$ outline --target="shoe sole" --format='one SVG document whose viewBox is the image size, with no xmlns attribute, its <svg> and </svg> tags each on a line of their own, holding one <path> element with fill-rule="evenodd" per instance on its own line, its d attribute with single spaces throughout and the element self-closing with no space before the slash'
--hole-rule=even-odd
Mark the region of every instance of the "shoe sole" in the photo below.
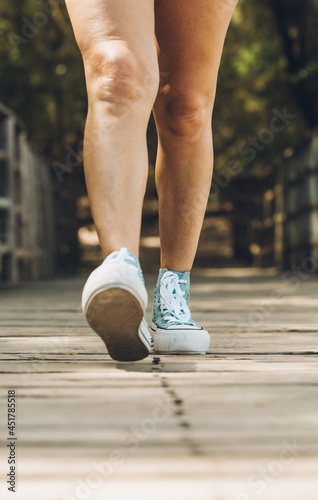
<svg viewBox="0 0 318 500">
<path fill-rule="evenodd" d="M 111 357 L 117 361 L 137 361 L 143 359 L 149 355 L 149 351 L 139 336 L 139 330 L 144 312 L 138 300 L 127 290 L 120 288 L 108 288 L 97 293 L 90 301 L 86 310 L 86 317 L 89 324 L 94 331 L 102 338 Z"/>
<path fill-rule="evenodd" d="M 185 356 L 190 355 L 195 355 L 202 356 L 206 354 L 206 351 L 203 352 L 199 351 L 189 351 L 175 350 L 171 351 L 159 350 L 155 350 L 154 348 L 154 352 L 155 354 L 168 355 L 181 355 Z"/>
</svg>

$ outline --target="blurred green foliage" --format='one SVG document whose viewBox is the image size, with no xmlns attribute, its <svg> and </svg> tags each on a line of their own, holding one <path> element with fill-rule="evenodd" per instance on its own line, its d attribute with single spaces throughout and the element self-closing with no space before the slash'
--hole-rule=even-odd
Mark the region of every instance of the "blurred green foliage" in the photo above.
<svg viewBox="0 0 318 500">
<path fill-rule="evenodd" d="M 242 168 L 249 168 L 254 165 L 266 166 L 281 156 L 286 148 L 293 148 L 302 141 L 305 130 L 316 125 L 318 120 L 318 58 L 318 4 L 316 0 L 240 0 L 233 17 L 227 37 L 220 70 L 213 124 L 216 170 L 223 170 L 230 161 L 238 162 Z M 65 149 L 68 144 L 75 148 L 82 140 L 87 105 L 84 76 L 81 58 L 63 1 L 55 0 L 42 2 L 38 0 L 2 0 L 0 7 L 0 101 L 16 112 L 26 124 L 31 138 L 36 147 L 55 161 L 65 161 Z M 242 151 L 242 144 L 248 143 L 250 137 L 258 137 L 263 128 L 268 128 L 275 108 L 282 111 L 285 105 L 289 113 L 298 115 L 280 132 L 275 132 L 272 140 L 250 161 Z M 150 163 L 154 163 L 156 144 L 156 132 L 152 119 L 148 131 L 150 154 Z"/>
<path fill-rule="evenodd" d="M 318 87 L 318 3 L 313 0 L 266 0 L 262 2 L 255 0 L 240 0 L 232 20 L 228 33 L 219 74 L 218 89 L 213 121 L 216 168 L 222 170 L 229 161 L 237 161 L 243 170 L 255 165 L 265 166 L 282 157 L 285 150 L 287 155 L 303 141 L 305 130 L 318 124 L 318 99 L 316 91 Z M 274 132 L 272 140 L 267 144 L 258 139 L 260 147 L 256 155 L 244 155 L 239 145 L 251 143 L 249 138 L 271 137 L 262 130 L 271 128 L 271 120 L 275 115 L 274 108 L 282 112 L 285 106 L 289 113 L 298 115 L 287 123 L 281 132 Z"/>
<path fill-rule="evenodd" d="M 65 7 L 62 3 L 55 0 L 51 2 L 51 9 L 49 1 L 29 0 L 25 2 L 18 0 L 2 0 L 0 8 L 0 31 L 1 35 L 0 54 L 0 101 L 16 112 L 22 119 L 26 125 L 33 143 L 44 153 L 54 159 L 64 160 L 65 156 L 65 145 L 77 143 L 82 135 L 87 105 L 83 70 L 80 53 L 76 45 Z"/>
</svg>

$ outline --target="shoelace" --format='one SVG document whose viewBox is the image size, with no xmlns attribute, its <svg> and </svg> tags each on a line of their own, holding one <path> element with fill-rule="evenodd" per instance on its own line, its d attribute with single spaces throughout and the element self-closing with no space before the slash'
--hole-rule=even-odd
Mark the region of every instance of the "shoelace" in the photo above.
<svg viewBox="0 0 318 500">
<path fill-rule="evenodd" d="M 179 279 L 177 274 L 167 271 L 162 278 L 160 282 L 160 308 L 164 317 L 163 319 L 169 323 L 175 322 L 183 324 L 184 323 L 188 323 L 191 319 L 191 313 L 184 297 L 185 293 L 181 290 L 180 283 L 187 283 L 186 280 Z"/>
</svg>

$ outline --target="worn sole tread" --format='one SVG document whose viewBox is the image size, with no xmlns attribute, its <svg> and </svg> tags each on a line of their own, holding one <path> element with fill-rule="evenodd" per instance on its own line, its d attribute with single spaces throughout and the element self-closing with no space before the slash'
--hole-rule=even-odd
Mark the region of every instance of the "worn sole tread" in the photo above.
<svg viewBox="0 0 318 500">
<path fill-rule="evenodd" d="M 148 357 L 149 351 L 140 338 L 138 332 L 143 316 L 143 310 L 138 300 L 127 290 L 120 288 L 107 288 L 94 296 L 88 306 L 86 314 L 87 320 L 92 329 L 101 337 L 104 342 L 111 357 L 117 361 L 135 361 Z"/>
</svg>

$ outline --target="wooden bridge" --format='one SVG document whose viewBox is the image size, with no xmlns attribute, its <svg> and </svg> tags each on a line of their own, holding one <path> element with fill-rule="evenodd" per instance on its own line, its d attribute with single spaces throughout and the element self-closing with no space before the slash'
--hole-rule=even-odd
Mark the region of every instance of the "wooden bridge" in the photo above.
<svg viewBox="0 0 318 500">
<path fill-rule="evenodd" d="M 123 499 L 244 500 L 256 499 L 273 500 L 318 500 L 318 411 L 317 278 L 311 272 L 276 275 L 255 270 L 219 270 L 197 270 L 193 275 L 191 302 L 194 316 L 211 334 L 211 345 L 207 356 L 152 356 L 138 363 L 117 363 L 108 356 L 101 340 L 88 327 L 79 308 L 81 290 L 86 276 L 64 281 L 44 281 L 13 288 L 8 286 L 0 291 L 1 393 L 1 434 L 4 443 L 7 439 L 6 402 L 8 389 L 16 391 L 17 416 L 16 425 L 17 449 L 17 498 L 25 500 Z M 1 447 L 1 498 L 12 498 L 4 479 L 8 471 L 8 449 L 5 445 Z M 146 279 L 151 295 L 155 282 L 155 275 L 147 275 Z M 148 323 L 152 319 L 148 306 Z"/>
</svg>

